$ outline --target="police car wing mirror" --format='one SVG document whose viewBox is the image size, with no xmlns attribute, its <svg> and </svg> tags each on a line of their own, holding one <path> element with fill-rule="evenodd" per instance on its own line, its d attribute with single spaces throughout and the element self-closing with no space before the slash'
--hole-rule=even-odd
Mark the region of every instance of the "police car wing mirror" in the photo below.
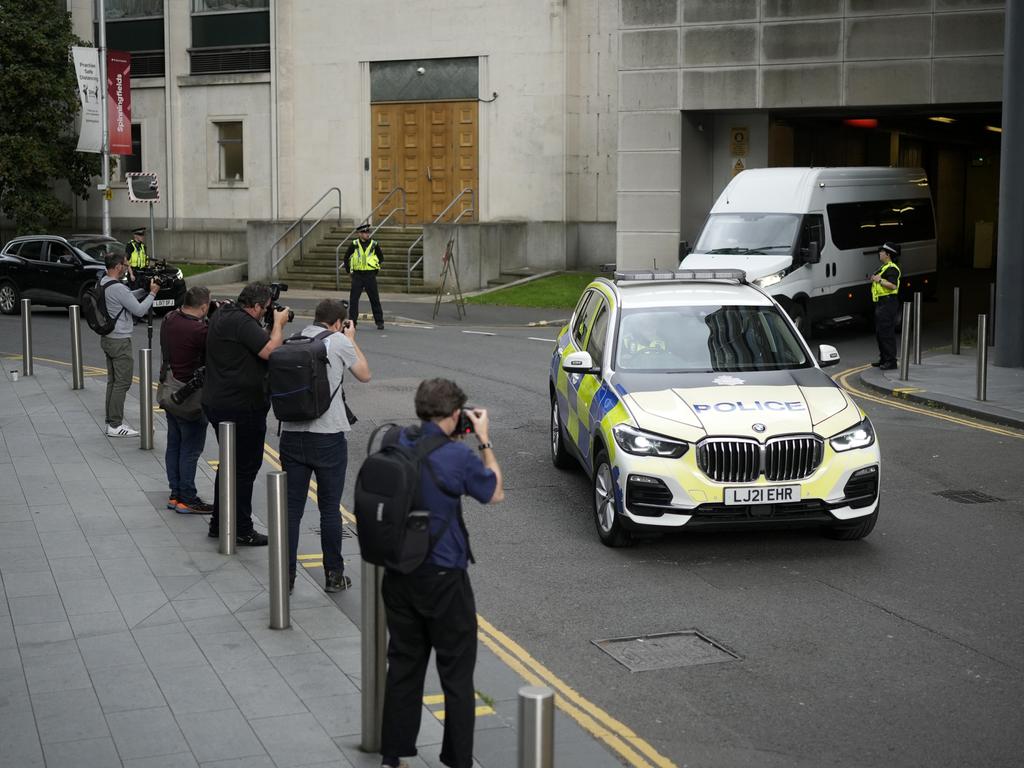
<svg viewBox="0 0 1024 768">
<path fill-rule="evenodd" d="M 810 264 L 814 264 L 819 263 L 821 259 L 820 244 L 816 241 L 811 241 L 806 248 L 802 249 L 801 254 L 805 263 Z"/>
<path fill-rule="evenodd" d="M 840 362 L 840 355 L 837 349 L 830 345 L 821 344 L 818 348 L 818 360 L 821 367 L 827 367 L 835 365 Z"/>
<path fill-rule="evenodd" d="M 586 374 L 600 372 L 595 367 L 590 353 L 583 351 L 571 353 L 562 359 L 562 369 L 569 373 L 577 373 Z"/>
</svg>

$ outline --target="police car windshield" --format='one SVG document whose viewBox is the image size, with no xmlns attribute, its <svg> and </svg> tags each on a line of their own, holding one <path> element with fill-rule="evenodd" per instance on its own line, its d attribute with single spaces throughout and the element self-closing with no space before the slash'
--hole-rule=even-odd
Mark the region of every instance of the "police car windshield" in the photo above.
<svg viewBox="0 0 1024 768">
<path fill-rule="evenodd" d="M 792 214 L 757 213 L 727 213 L 710 215 L 694 249 L 695 253 L 736 254 L 778 254 L 792 251 L 800 224 L 800 216 Z"/>
<path fill-rule="evenodd" d="M 801 344 L 777 309 L 771 306 L 676 306 L 623 310 L 617 335 L 615 369 L 622 371 L 665 373 L 767 371 L 809 367 L 813 364 L 808 359 Z"/>
</svg>

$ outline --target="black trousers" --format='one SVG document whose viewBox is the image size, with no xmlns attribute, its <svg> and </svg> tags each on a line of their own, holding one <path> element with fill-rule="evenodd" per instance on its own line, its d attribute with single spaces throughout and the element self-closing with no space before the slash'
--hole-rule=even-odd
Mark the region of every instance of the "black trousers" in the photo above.
<svg viewBox="0 0 1024 768">
<path fill-rule="evenodd" d="M 879 361 L 883 364 L 896 364 L 898 346 L 896 336 L 896 329 L 897 321 L 900 310 L 900 304 L 896 296 L 881 297 L 875 306 L 875 323 L 876 335 L 879 352 Z"/>
<path fill-rule="evenodd" d="M 382 756 L 386 758 L 417 755 L 416 742 L 421 721 L 424 680 L 431 649 L 435 651 L 437 668 L 445 700 L 444 729 L 440 761 L 451 768 L 471 768 L 475 719 L 475 692 L 473 679 L 477 650 L 477 623 L 474 597 L 467 572 L 463 570 L 442 570 L 425 565 L 412 574 L 404 575 L 390 571 L 385 572 L 382 589 L 390 636 L 382 731 Z"/>
<path fill-rule="evenodd" d="M 364 289 L 368 297 L 375 322 L 379 326 L 383 325 L 383 314 L 376 280 L 378 272 L 374 269 L 364 271 L 351 271 L 351 286 L 349 304 L 349 317 L 357 324 L 359 313 L 359 301 Z"/>
<path fill-rule="evenodd" d="M 219 443 L 219 426 L 222 421 L 235 422 L 236 496 L 236 536 L 246 536 L 254 531 L 252 516 L 252 497 L 255 481 L 263 462 L 263 450 L 266 433 L 267 409 L 231 410 L 204 406 L 204 411 Z M 219 533 L 220 471 L 218 467 L 214 490 L 213 512 L 209 524 L 209 531 L 214 534 Z"/>
</svg>

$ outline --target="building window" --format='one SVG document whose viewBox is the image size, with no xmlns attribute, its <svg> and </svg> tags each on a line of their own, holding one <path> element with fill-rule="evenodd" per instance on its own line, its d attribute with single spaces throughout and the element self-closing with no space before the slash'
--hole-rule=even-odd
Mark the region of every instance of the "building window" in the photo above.
<svg viewBox="0 0 1024 768">
<path fill-rule="evenodd" d="M 218 181 L 225 182 L 236 182 L 244 180 L 243 122 L 239 121 L 216 122 L 218 153 Z"/>
<path fill-rule="evenodd" d="M 138 173 L 143 171 L 142 154 L 141 124 L 134 122 L 131 126 L 131 136 L 132 154 L 120 156 L 119 164 L 122 169 L 121 177 L 123 181 L 126 180 L 128 173 Z"/>
<path fill-rule="evenodd" d="M 270 70 L 269 0 L 192 0 L 192 44 L 189 49 L 191 74 L 266 72 Z"/>
<path fill-rule="evenodd" d="M 235 12 L 251 10 L 264 10 L 269 9 L 269 0 L 193 0 L 192 5 L 192 11 L 194 14 L 214 12 Z"/>
<path fill-rule="evenodd" d="M 107 21 L 118 19 L 154 17 L 163 17 L 163 0 L 104 0 L 104 8 Z"/>
</svg>

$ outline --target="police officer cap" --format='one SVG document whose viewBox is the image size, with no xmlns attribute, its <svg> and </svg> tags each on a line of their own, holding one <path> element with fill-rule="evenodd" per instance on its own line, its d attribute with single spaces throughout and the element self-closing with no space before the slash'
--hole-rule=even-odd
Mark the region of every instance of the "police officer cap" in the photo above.
<svg viewBox="0 0 1024 768">
<path fill-rule="evenodd" d="M 145 235 L 146 231 L 146 227 L 138 227 L 140 228 L 133 229 L 132 232 L 133 235 Z"/>
<path fill-rule="evenodd" d="M 362 223 L 357 227 L 357 232 L 368 232 L 372 229 L 368 223 Z"/>
<path fill-rule="evenodd" d="M 899 257 L 901 250 L 901 246 L 893 242 L 887 241 L 881 245 L 879 249 L 887 252 L 894 257 Z"/>
</svg>

